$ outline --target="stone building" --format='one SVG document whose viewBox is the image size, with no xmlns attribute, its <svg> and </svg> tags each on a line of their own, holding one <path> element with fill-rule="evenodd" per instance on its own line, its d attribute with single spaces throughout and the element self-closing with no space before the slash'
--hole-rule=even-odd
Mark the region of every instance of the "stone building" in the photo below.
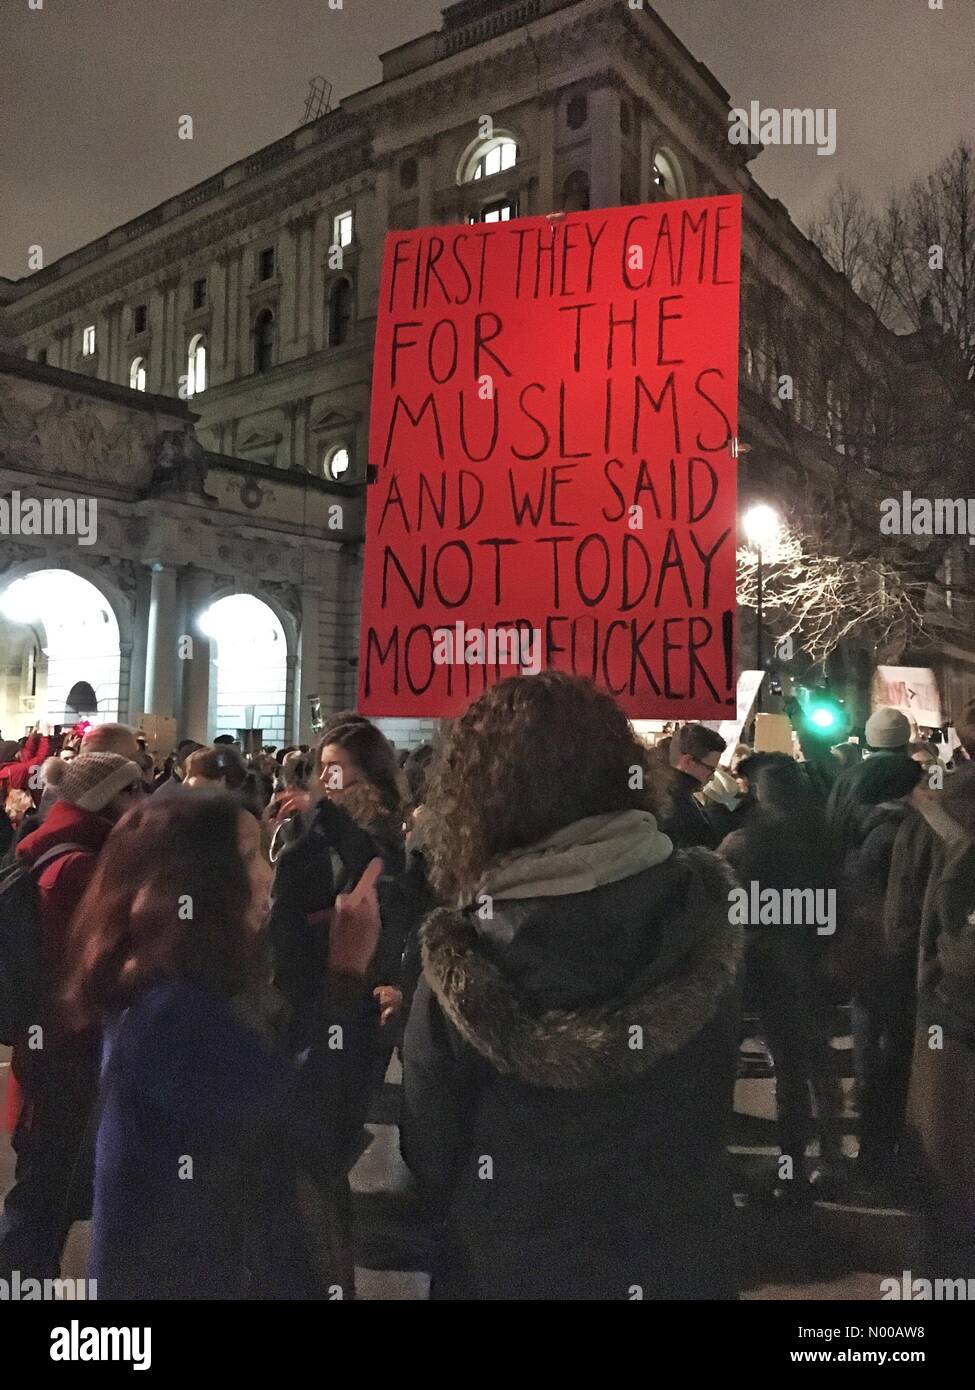
<svg viewBox="0 0 975 1390">
<path fill-rule="evenodd" d="M 30 388 L 18 368 L 18 390 L 81 391 L 65 372 L 91 378 L 86 408 L 140 421 L 147 410 L 170 431 L 189 429 L 190 409 L 207 469 L 204 488 L 219 499 L 208 512 L 197 498 L 149 504 L 147 459 L 136 491 L 118 493 L 118 537 L 138 534 L 138 560 L 129 541 L 117 555 L 101 550 L 105 583 L 132 594 L 149 583 L 160 612 L 183 611 L 190 586 L 213 597 L 245 584 L 290 623 L 288 710 L 305 710 L 301 697 L 319 692 L 327 708 L 353 699 L 356 652 L 354 609 L 358 581 L 372 345 L 384 233 L 391 229 L 740 191 L 744 194 L 744 299 L 741 437 L 749 443 L 743 485 L 855 533 L 858 509 L 885 481 L 863 471 L 891 436 L 901 368 L 898 344 L 753 177 L 751 166 L 761 148 L 729 142 L 729 95 L 652 9 L 609 0 L 460 0 L 444 9 L 442 28 L 382 55 L 382 80 L 283 138 L 41 270 L 0 287 L 5 324 L 40 370 Z M 344 507 L 336 533 L 321 524 L 330 497 Z M 775 388 L 784 373 L 794 381 L 790 399 Z M 274 585 L 291 586 L 289 604 L 275 597 Z M 131 633 L 133 663 L 146 635 Z"/>
<path fill-rule="evenodd" d="M 0 560 L 0 728 L 5 738 L 18 736 L 37 720 L 69 724 L 74 718 L 139 720 L 144 713 L 174 717 L 181 734 L 201 740 L 242 728 L 262 728 L 270 744 L 311 734 L 313 696 L 334 709 L 352 700 L 356 676 L 347 654 L 355 649 L 355 561 L 343 536 L 361 531 L 361 499 L 303 471 L 277 472 L 249 461 L 205 452 L 194 432 L 192 413 L 180 400 L 137 391 L 0 354 L 0 498 L 7 508 Z M 50 508 L 42 534 L 30 514 L 34 504 Z"/>
</svg>

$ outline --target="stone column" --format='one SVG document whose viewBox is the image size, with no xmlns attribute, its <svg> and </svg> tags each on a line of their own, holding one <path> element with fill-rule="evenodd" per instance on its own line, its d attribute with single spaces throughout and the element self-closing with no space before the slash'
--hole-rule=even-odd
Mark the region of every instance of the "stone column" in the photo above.
<svg viewBox="0 0 975 1390">
<path fill-rule="evenodd" d="M 121 374 L 121 314 L 122 306 L 120 301 L 113 301 L 103 306 L 96 331 L 99 341 L 97 342 L 100 368 L 99 375 L 102 380 L 119 383 L 123 381 Z M 128 385 L 128 375 L 126 369 L 123 384 Z"/>
<path fill-rule="evenodd" d="M 325 693 L 321 687 L 321 675 L 319 667 L 320 639 L 320 590 L 316 587 L 306 585 L 301 588 L 300 667 L 296 696 L 297 714 L 295 734 L 299 742 L 313 743 L 315 739 L 311 726 L 311 711 L 310 696 L 317 695 L 324 697 Z"/>
<path fill-rule="evenodd" d="M 289 220 L 287 227 L 291 240 L 291 268 L 285 275 L 285 293 L 282 316 L 282 334 L 286 333 L 293 350 L 287 355 L 300 357 L 308 354 L 312 287 L 312 257 L 310 251 L 316 212 L 305 212 Z"/>
<path fill-rule="evenodd" d="M 376 162 L 374 184 L 365 223 L 360 211 L 358 283 L 358 306 L 360 320 L 375 317 L 377 311 L 379 286 L 384 242 L 389 226 L 389 193 L 392 170 L 392 156 L 386 154 Z"/>
<path fill-rule="evenodd" d="M 555 122 L 558 99 L 555 93 L 544 93 L 539 101 L 538 120 L 538 206 L 534 209 L 526 208 L 525 212 L 544 216 L 557 210 L 558 195 L 555 186 Z"/>
<path fill-rule="evenodd" d="M 652 162 L 654 139 L 654 126 L 652 116 L 644 106 L 640 113 L 640 137 L 639 142 L 640 174 L 639 193 L 641 204 L 654 200 L 655 191 L 652 181 Z"/>
<path fill-rule="evenodd" d="M 181 586 L 183 634 L 192 640 L 192 656 L 180 662 L 181 686 L 181 716 L 178 721 L 178 728 L 181 738 L 191 738 L 202 743 L 208 742 L 210 685 L 212 654 L 210 640 L 200 627 L 200 618 L 208 607 L 215 583 L 214 576 L 193 568 L 185 577 Z"/>
<path fill-rule="evenodd" d="M 238 251 L 236 264 L 237 300 L 237 376 L 247 376 L 253 374 L 253 346 L 250 333 L 250 304 L 249 293 L 253 251 L 242 249 Z"/>
<path fill-rule="evenodd" d="M 173 348 L 171 293 L 175 281 L 170 277 L 160 282 L 156 288 L 156 293 L 152 296 L 149 309 L 152 331 L 152 349 L 149 355 L 147 390 L 162 394 L 177 394 L 172 364 Z"/>
<path fill-rule="evenodd" d="M 233 270 L 236 250 L 223 251 L 217 256 L 212 274 L 212 282 L 218 287 L 213 306 L 212 334 L 213 338 L 210 353 L 210 369 L 214 385 L 232 380 L 236 372 L 236 340 L 231 327 L 233 323 Z"/>
<path fill-rule="evenodd" d="M 147 642 L 145 697 L 144 713 L 174 717 L 176 713 L 177 611 L 177 576 L 174 567 L 154 561 L 151 566 L 151 590 Z"/>
<path fill-rule="evenodd" d="M 592 92 L 589 101 L 590 127 L 592 132 L 590 185 L 592 208 L 600 208 L 619 205 L 621 190 L 621 158 L 620 95 L 615 88 L 607 86 Z"/>
<path fill-rule="evenodd" d="M 426 139 L 417 146 L 418 178 L 418 202 L 417 225 L 422 227 L 431 225 L 434 221 L 435 166 L 434 157 L 437 142 L 432 139 Z"/>
</svg>

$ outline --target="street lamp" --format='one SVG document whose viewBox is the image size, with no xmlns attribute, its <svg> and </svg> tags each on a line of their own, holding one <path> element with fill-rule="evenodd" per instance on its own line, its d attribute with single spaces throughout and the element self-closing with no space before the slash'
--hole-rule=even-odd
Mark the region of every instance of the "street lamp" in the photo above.
<svg viewBox="0 0 975 1390">
<path fill-rule="evenodd" d="M 781 518 L 774 508 L 763 503 L 753 506 L 747 511 L 743 519 L 743 526 L 747 540 L 755 549 L 757 556 L 757 612 L 756 635 L 756 670 L 764 672 L 763 638 L 763 549 L 778 539 L 781 526 Z M 760 711 L 762 703 L 762 683 L 760 683 L 756 699 L 756 712 Z"/>
</svg>

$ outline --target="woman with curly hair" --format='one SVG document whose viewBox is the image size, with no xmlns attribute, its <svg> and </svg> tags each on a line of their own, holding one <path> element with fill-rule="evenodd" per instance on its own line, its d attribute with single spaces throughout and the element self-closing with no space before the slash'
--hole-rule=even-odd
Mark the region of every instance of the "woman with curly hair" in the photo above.
<svg viewBox="0 0 975 1390">
<path fill-rule="evenodd" d="M 424 840 L 433 886 L 450 906 L 435 911 L 423 927 L 424 974 L 413 1001 L 404 1047 L 403 1154 L 432 1204 L 439 1232 L 432 1296 L 459 1299 L 727 1298 L 735 1292 L 727 1237 L 732 1205 L 724 1151 L 735 1077 L 741 933 L 729 923 L 729 871 L 707 850 L 676 851 L 656 823 L 658 769 L 611 697 L 581 679 L 550 672 L 505 680 L 480 697 L 451 728 L 435 765 L 426 801 Z"/>
</svg>

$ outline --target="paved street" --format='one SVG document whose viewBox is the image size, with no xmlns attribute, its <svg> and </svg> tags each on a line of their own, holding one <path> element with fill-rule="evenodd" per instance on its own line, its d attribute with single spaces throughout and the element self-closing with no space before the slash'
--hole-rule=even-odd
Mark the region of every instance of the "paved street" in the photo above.
<svg viewBox="0 0 975 1390">
<path fill-rule="evenodd" d="M 881 1279 L 911 1266 L 910 1254 L 918 1235 L 916 1217 L 892 1207 L 820 1202 L 806 1215 L 783 1214 L 748 1206 L 742 1195 L 772 1179 L 777 1151 L 774 1140 L 774 1084 L 760 1040 L 743 1041 L 736 1092 L 736 1121 L 732 1151 L 737 1180 L 741 1236 L 738 1246 L 746 1262 L 744 1297 L 751 1299 L 878 1299 Z M 428 1295 L 427 1250 L 411 1188 L 410 1177 L 398 1155 L 396 1121 L 400 1089 L 400 1067 L 394 1057 L 382 1089 L 375 1097 L 362 1153 L 352 1174 L 357 1237 L 357 1291 L 365 1300 L 422 1300 Z M 64 1271 L 78 1278 L 83 1272 L 88 1228 L 80 1224 L 72 1231 Z M 855 1154 L 856 1116 L 851 1104 L 838 1124 L 846 1154 Z M 6 1140 L 0 1147 L 0 1185 L 5 1191 L 13 1176 L 13 1156 Z M 836 1036 L 841 1071 L 849 1072 L 850 1037 Z M 4 1098 L 9 1074 L 8 1053 L 0 1050 L 0 1073 Z M 844 1094 L 851 1095 L 852 1077 L 843 1075 Z"/>
</svg>

